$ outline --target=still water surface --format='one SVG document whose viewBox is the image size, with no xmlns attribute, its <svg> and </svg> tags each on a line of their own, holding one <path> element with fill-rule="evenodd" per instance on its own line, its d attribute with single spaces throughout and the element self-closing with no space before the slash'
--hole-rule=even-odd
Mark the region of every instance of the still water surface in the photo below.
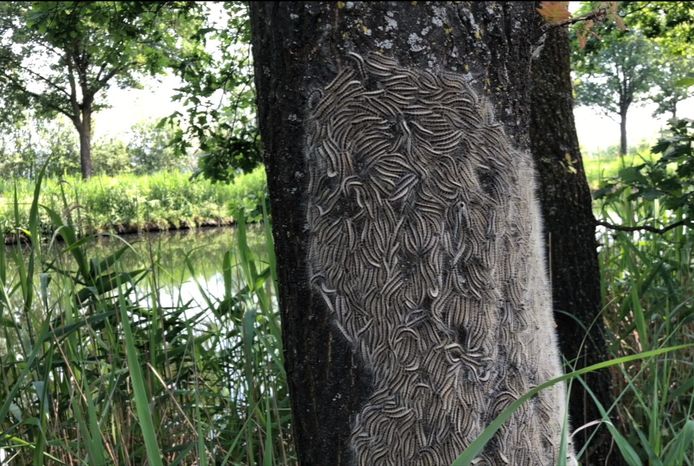
<svg viewBox="0 0 694 466">
<path fill-rule="evenodd" d="M 224 284 L 222 271 L 224 255 L 232 250 L 235 258 L 237 240 L 235 227 L 219 227 L 215 228 L 136 234 L 138 235 L 102 236 L 88 243 L 86 247 L 87 257 L 103 259 L 123 247 L 126 243 L 132 246 L 132 250 L 128 249 L 119 260 L 118 269 L 124 271 L 131 271 L 148 267 L 156 263 L 160 306 L 165 307 L 174 307 L 186 304 L 190 310 L 203 309 L 207 306 L 207 299 L 220 300 L 224 294 Z M 256 257 L 264 262 L 268 259 L 262 226 L 248 226 L 247 231 L 247 239 L 250 247 Z M 65 245 L 60 242 L 44 246 L 43 262 L 54 260 L 68 268 L 75 268 L 68 255 L 63 250 Z M 7 272 L 6 283 L 17 283 L 17 261 L 24 252 L 19 246 L 7 246 L 5 250 L 7 259 Z M 231 275 L 240 279 L 240 270 Z M 37 264 L 37 269 L 41 270 L 41 265 Z"/>
</svg>

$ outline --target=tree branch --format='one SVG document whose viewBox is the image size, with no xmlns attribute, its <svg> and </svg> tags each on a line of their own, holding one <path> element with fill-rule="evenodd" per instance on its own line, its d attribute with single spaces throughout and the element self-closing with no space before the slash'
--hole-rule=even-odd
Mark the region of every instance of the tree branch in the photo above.
<svg viewBox="0 0 694 466">
<path fill-rule="evenodd" d="M 594 221 L 596 225 L 603 226 L 612 230 L 629 232 L 642 231 L 646 231 L 658 234 L 663 234 L 671 230 L 680 226 L 691 226 L 692 224 L 691 219 L 684 219 L 662 228 L 658 228 L 648 225 L 627 226 L 611 224 L 611 223 L 599 220 Z"/>
<path fill-rule="evenodd" d="M 559 23 L 553 24 L 550 25 L 549 29 L 572 25 L 583 21 L 594 20 L 600 20 L 607 15 L 607 8 L 599 8 L 599 9 L 578 17 L 573 17 Z"/>
<path fill-rule="evenodd" d="M 20 82 L 13 77 L 8 75 L 5 75 L 8 84 L 18 91 L 36 100 L 39 104 L 44 106 L 64 115 L 73 120 L 73 115 L 59 105 L 50 101 L 51 100 L 46 99 L 45 95 L 39 94 L 29 90 Z"/>
<path fill-rule="evenodd" d="M 70 96 L 65 89 L 60 86 L 50 79 L 31 69 L 22 65 L 19 61 L 14 61 L 13 65 L 35 77 L 37 79 L 46 83 L 50 87 L 67 96 Z"/>
<path fill-rule="evenodd" d="M 104 87 L 108 82 L 113 77 L 117 74 L 126 69 L 134 63 L 130 62 L 120 65 L 122 66 L 116 66 L 110 71 L 99 79 L 97 79 L 98 87 L 95 91 L 97 91 Z"/>
<path fill-rule="evenodd" d="M 81 123 L 79 118 L 80 112 L 80 108 L 79 104 L 77 100 L 77 91 L 75 79 L 73 73 L 74 65 L 73 67 L 72 57 L 68 54 L 66 54 L 65 59 L 68 66 L 68 78 L 70 86 L 70 103 L 73 109 L 75 116 L 72 121 L 75 125 L 75 127 L 79 129 Z"/>
</svg>

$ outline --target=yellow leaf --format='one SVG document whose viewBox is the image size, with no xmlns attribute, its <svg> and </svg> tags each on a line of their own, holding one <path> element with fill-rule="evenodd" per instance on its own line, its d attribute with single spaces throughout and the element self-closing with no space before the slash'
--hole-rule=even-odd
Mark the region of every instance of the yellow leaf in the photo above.
<svg viewBox="0 0 694 466">
<path fill-rule="evenodd" d="M 550 24 L 559 24 L 568 20 L 571 18 L 571 14 L 568 9 L 569 3 L 568 1 L 541 1 L 537 12 Z"/>
<path fill-rule="evenodd" d="M 566 169 L 569 173 L 576 174 L 578 170 L 574 167 L 578 162 L 577 160 L 572 157 L 570 153 L 566 152 L 565 151 L 564 157 L 566 164 L 562 163 Z"/>
</svg>

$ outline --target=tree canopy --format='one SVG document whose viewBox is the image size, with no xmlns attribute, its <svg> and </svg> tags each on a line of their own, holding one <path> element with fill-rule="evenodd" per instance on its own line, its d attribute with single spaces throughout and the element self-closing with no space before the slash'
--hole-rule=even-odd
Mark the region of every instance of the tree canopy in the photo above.
<svg viewBox="0 0 694 466">
<path fill-rule="evenodd" d="M 87 2 L 65 1 L 61 2 L 3 2 L 0 7 L 0 97 L 12 114 L 2 115 L 9 119 L 19 117 L 16 109 L 31 107 L 38 115 L 49 116 L 62 113 L 72 122 L 80 136 L 81 171 L 84 177 L 91 176 L 91 138 L 93 113 L 104 107 L 102 92 L 114 84 L 125 87 L 138 85 L 138 79 L 144 74 L 158 74 L 170 65 L 176 55 L 190 47 L 189 32 L 197 30 L 201 20 L 199 4 L 187 2 Z"/>
<path fill-rule="evenodd" d="M 625 154 L 627 150 L 626 124 L 628 112 L 633 103 L 644 100 L 650 100 L 658 104 L 656 114 L 670 113 L 673 117 L 677 116 L 677 104 L 690 95 L 689 88 L 681 81 L 691 74 L 692 58 L 689 52 L 693 33 L 691 23 L 694 10 L 687 2 L 586 2 L 578 14 L 598 13 L 595 20 L 591 18 L 578 25 L 574 33 L 573 66 L 577 77 L 575 84 L 577 103 L 595 106 L 607 114 L 617 116 L 620 121 L 620 153 Z"/>
<path fill-rule="evenodd" d="M 174 114 L 170 119 L 180 130 L 174 141 L 179 152 L 184 152 L 191 146 L 197 146 L 202 154 L 199 163 L 199 174 L 216 181 L 230 182 L 238 172 L 249 172 L 261 162 L 258 132 L 256 126 L 255 93 L 250 45 L 250 30 L 248 18 L 247 4 L 242 2 L 225 2 L 218 4 L 207 4 L 209 16 L 207 21 L 195 36 L 199 46 L 191 49 L 172 65 L 172 70 L 183 82 L 174 98 L 185 106 L 185 111 Z"/>
</svg>

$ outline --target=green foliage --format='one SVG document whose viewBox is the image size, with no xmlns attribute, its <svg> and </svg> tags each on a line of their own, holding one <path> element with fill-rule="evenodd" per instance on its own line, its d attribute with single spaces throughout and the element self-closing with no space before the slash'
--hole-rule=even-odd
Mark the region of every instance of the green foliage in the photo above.
<svg viewBox="0 0 694 466">
<path fill-rule="evenodd" d="M 57 113 L 65 115 L 81 135 L 80 144 L 90 146 L 92 114 L 104 106 L 100 96 L 114 83 L 122 87 L 137 86 L 139 76 L 172 70 L 184 81 L 175 97 L 186 106 L 185 114 L 177 113 L 169 119 L 170 125 L 162 125 L 154 139 L 145 140 L 140 136 L 145 129 L 135 128 L 132 136 L 134 143 L 130 156 L 136 173 L 141 174 L 188 165 L 190 148 L 196 146 L 203 155 L 198 172 L 212 179 L 228 182 L 238 173 L 247 173 L 260 163 L 260 153 L 255 119 L 253 79 L 250 51 L 247 6 L 240 2 L 213 3 L 191 2 L 69 2 L 7 2 L 0 5 L 0 98 L 8 112 L 3 120 L 16 122 L 25 115 L 16 108 L 32 108 L 38 116 L 52 117 Z M 110 174 L 125 168 L 124 160 L 97 160 L 94 154 L 95 173 Z M 114 155 L 122 156 L 122 150 L 115 150 Z M 111 145 L 103 150 L 120 149 Z"/>
<path fill-rule="evenodd" d="M 19 177 L 31 179 L 36 177 L 40 168 L 48 162 L 46 169 L 46 175 L 52 177 L 75 174 L 79 172 L 78 142 L 76 136 L 63 119 L 58 118 L 52 121 L 37 119 L 30 119 L 26 123 L 9 128 L 0 138 L 0 171 L 6 178 Z"/>
<path fill-rule="evenodd" d="M 694 236 L 691 228 L 681 226 L 662 234 L 641 231 L 632 233 L 602 229 L 599 234 L 602 283 L 606 303 L 603 314 L 612 333 L 611 353 L 617 355 L 691 342 L 694 317 L 694 296 L 692 284 L 694 265 Z M 639 364 L 624 365 L 613 377 L 620 394 L 613 407 L 604 407 L 613 412 L 612 419 L 623 419 L 621 430 L 626 440 L 640 458 L 639 464 L 671 466 L 691 465 L 694 453 L 689 432 L 694 415 L 694 375 L 691 368 L 692 350 Z M 665 209 L 659 199 L 651 199 L 647 196 L 632 197 L 629 190 L 624 190 L 620 195 L 602 199 L 599 205 L 599 217 L 617 225 L 670 224 L 682 218 L 682 209 Z"/>
<path fill-rule="evenodd" d="M 648 98 L 657 104 L 656 114 L 670 113 L 672 117 L 677 117 L 677 104 L 692 94 L 685 82 L 692 77 L 691 70 L 694 65 L 691 54 L 692 40 L 692 21 L 694 10 L 689 2 L 617 2 L 619 21 L 611 21 L 609 15 L 603 21 L 591 20 L 579 25 L 573 34 L 572 66 L 576 76 L 575 85 L 576 99 L 579 104 L 594 106 L 611 116 L 619 116 L 623 127 L 621 152 L 626 152 L 626 120 L 631 104 Z M 604 7 L 605 2 L 585 2 L 580 12 L 584 14 Z"/>
<path fill-rule="evenodd" d="M 12 128 L 7 128 L 0 138 L 0 171 L 8 178 L 23 178 L 32 179 L 36 176 L 37 168 L 47 163 L 46 173 L 49 177 L 72 176 L 80 173 L 78 144 L 77 137 L 62 117 L 49 121 L 42 119 L 30 119 Z M 172 146 L 175 132 L 169 125 L 162 127 L 150 122 L 141 122 L 132 127 L 127 144 L 119 139 L 111 138 L 98 139 L 93 142 L 92 153 L 94 173 L 98 175 L 114 176 L 127 173 L 144 174 L 152 174 L 158 171 L 192 171 L 194 164 L 192 157 L 178 153 Z"/>
<path fill-rule="evenodd" d="M 223 296 L 211 295 L 203 284 L 194 279 L 202 300 L 198 304 L 185 298 L 166 306 L 159 279 L 173 273 L 165 268 L 151 244 L 147 252 L 123 240 L 117 249 L 106 254 L 95 249 L 92 237 L 79 239 L 75 227 L 55 210 L 45 209 L 59 240 L 46 245 L 33 241 L 25 250 L 0 248 L 0 380 L 0 452 L 10 455 L 17 464 L 179 465 L 296 464 L 291 439 L 289 401 L 284 374 L 272 255 L 259 255 L 249 247 L 246 230 L 239 230 L 236 246 L 228 250 L 218 267 L 222 270 Z M 197 277 L 191 255 L 204 252 L 204 246 L 195 251 L 191 248 L 182 255 L 193 277 Z M 37 184 L 31 210 L 38 213 L 40 189 Z M 129 268 L 125 257 L 134 257 L 145 267 Z M 34 275 L 27 265 L 35 263 L 40 271 Z M 172 283 L 180 291 L 190 282 Z M 273 250 L 270 242 L 262 250 Z"/>
<path fill-rule="evenodd" d="M 26 99 L 34 105 L 36 110 L 52 115 L 58 112 L 74 118 L 80 110 L 73 107 L 77 85 L 86 94 L 81 97 L 87 101 L 114 82 L 122 86 L 135 86 L 139 73 L 159 73 L 171 62 L 182 28 L 174 29 L 181 14 L 193 12 L 193 8 L 184 2 L 86 2 L 65 1 L 61 2 L 3 2 L 0 11 L 0 29 L 3 33 L 3 53 L 0 59 L 4 69 L 0 79 L 6 97 L 16 91 L 15 98 Z M 192 14 L 185 21 L 194 21 Z"/>
<path fill-rule="evenodd" d="M 694 219 L 694 151 L 692 146 L 694 141 L 694 124 L 693 120 L 672 120 L 668 132 L 650 149 L 656 156 L 652 159 L 622 168 L 616 177 L 608 180 L 596 194 L 597 198 L 604 198 L 609 202 L 624 196 L 629 200 L 643 202 L 659 199 L 661 207 L 677 214 L 679 221 Z M 645 223 L 654 224 L 659 222 L 660 218 L 647 218 Z"/>
<path fill-rule="evenodd" d="M 189 175 L 178 172 L 160 172 L 149 176 L 123 175 L 117 177 L 97 176 L 85 181 L 75 177 L 68 177 L 61 181 L 49 179 L 42 188 L 42 201 L 47 205 L 57 206 L 66 201 L 69 208 L 65 213 L 70 215 L 74 226 L 79 232 L 88 233 L 109 231 L 124 232 L 143 230 L 154 230 L 230 223 L 234 218 L 233 212 L 240 211 L 253 222 L 262 217 L 262 204 L 266 190 L 264 169 L 260 167 L 251 173 L 238 177 L 233 184 L 214 184 L 207 180 L 190 180 Z M 28 213 L 33 187 L 32 181 L 0 181 L 0 232 L 4 236 L 28 226 Z M 39 218 L 39 228 L 46 233 L 51 232 L 51 220 L 43 211 Z M 14 204 L 14 192 L 16 186 L 19 206 L 16 218 Z"/>
<path fill-rule="evenodd" d="M 691 54 L 691 46 L 694 42 L 694 5 L 687 1 L 659 1 L 655 2 L 621 2 L 624 13 L 628 18 L 629 24 L 640 31 L 647 37 L 654 40 L 664 47 L 675 56 L 684 57 Z"/>
<path fill-rule="evenodd" d="M 694 317 L 694 289 L 691 285 L 694 267 L 694 230 L 689 226 L 681 224 L 662 234 L 641 230 L 628 232 L 599 227 L 598 232 L 602 290 L 605 304 L 603 315 L 611 334 L 610 353 L 616 357 L 631 353 L 691 342 Z M 621 419 L 615 441 L 625 443 L 636 456 L 628 465 L 649 464 L 667 466 L 693 465 L 692 432 L 694 418 L 694 375 L 691 368 L 692 350 L 682 353 L 638 364 L 627 365 L 612 373 L 615 386 L 619 394 L 613 406 L 602 407 L 613 421 Z M 671 122 L 670 129 L 650 151 L 636 156 L 622 158 L 614 178 L 590 180 L 592 185 L 601 184 L 604 188 L 597 192 L 596 215 L 600 220 L 617 226 L 647 225 L 656 227 L 676 224 L 691 217 L 692 121 Z"/>
<path fill-rule="evenodd" d="M 649 99 L 659 104 L 655 114 L 670 113 L 676 117 L 677 104 L 691 95 L 691 91 L 681 81 L 691 75 L 692 66 L 691 48 L 694 38 L 694 9 L 690 2 L 618 2 L 620 15 L 626 28 L 622 30 L 617 23 L 608 20 L 600 22 L 590 22 L 590 30 L 584 25 L 583 30 L 574 31 L 573 52 L 573 67 L 578 79 L 576 85 L 577 101 L 582 104 L 598 106 L 609 114 L 619 112 L 640 99 Z M 585 13 L 601 8 L 601 2 L 585 2 L 580 12 Z M 584 46 L 580 47 L 581 35 L 585 38 Z"/>
<path fill-rule="evenodd" d="M 102 108 L 101 93 L 114 83 L 124 87 L 137 86 L 139 75 L 160 73 L 173 63 L 177 54 L 190 44 L 189 31 L 196 29 L 196 24 L 200 23 L 199 4 L 191 2 L 115 2 L 109 1 L 97 2 L 56 1 L 52 2 L 0 2 L 0 98 L 13 113 L 17 107 L 30 107 L 40 116 L 66 115 L 81 135 L 80 145 L 90 147 L 92 113 Z M 1 116 L 12 122 L 22 114 L 5 113 Z M 84 176 L 89 176 L 88 164 L 82 167 Z"/>
<path fill-rule="evenodd" d="M 625 2 L 624 8 L 631 24 L 657 45 L 659 54 L 655 57 L 656 72 L 654 77 L 657 90 L 651 94 L 650 99 L 657 104 L 656 115 L 669 113 L 673 118 L 677 116 L 677 105 L 691 95 L 691 89 L 684 82 L 693 77 L 694 61 L 691 50 L 694 45 L 694 7 L 691 2 Z"/>
<path fill-rule="evenodd" d="M 261 161 L 258 132 L 255 126 L 255 95 L 250 48 L 250 29 L 246 2 L 224 2 L 216 4 L 207 4 L 208 19 L 195 36 L 200 42 L 199 46 L 190 49 L 173 67 L 174 71 L 185 82 L 174 99 L 181 101 L 186 107 L 184 114 L 178 113 L 171 116 L 170 120 L 178 122 L 186 131 L 181 131 L 175 141 L 179 151 L 184 151 L 197 142 L 202 155 L 198 173 L 213 180 L 228 182 L 239 173 L 245 173 L 256 167 Z"/>
<path fill-rule="evenodd" d="M 98 175 L 114 176 L 120 174 L 125 174 L 131 171 L 129 148 L 124 142 L 113 138 L 102 140 L 98 140 L 94 142 L 92 153 L 94 173 Z"/>
<path fill-rule="evenodd" d="M 616 30 L 609 35 L 601 36 L 600 42 L 589 41 L 584 50 L 575 52 L 575 67 L 578 77 L 575 87 L 577 103 L 596 106 L 609 114 L 619 114 L 626 111 L 632 103 L 645 96 L 654 82 L 655 67 L 653 65 L 655 50 L 652 43 L 640 35 L 632 33 L 624 33 Z"/>
<path fill-rule="evenodd" d="M 260 164 L 260 152 L 257 132 L 253 129 L 251 132 L 241 131 L 240 136 L 233 136 L 226 140 L 212 140 L 208 141 L 210 152 L 204 154 L 199 158 L 196 176 L 200 175 L 213 181 L 230 182 L 239 174 L 249 172 Z"/>
<path fill-rule="evenodd" d="M 616 177 L 622 168 L 653 160 L 655 156 L 650 150 L 652 143 L 643 141 L 637 145 L 630 147 L 627 155 L 620 157 L 618 145 L 608 147 L 607 149 L 589 154 L 583 151 L 584 155 L 583 161 L 587 179 L 592 190 L 596 191 L 603 187 L 608 179 Z"/>
<path fill-rule="evenodd" d="M 651 94 L 650 99 L 658 105 L 653 115 L 669 114 L 671 118 L 677 118 L 678 104 L 688 98 L 691 94 L 691 84 L 687 84 L 687 80 L 693 78 L 694 60 L 691 55 L 683 57 L 677 57 L 672 54 L 661 55 L 658 61 L 658 67 L 654 76 L 657 87 L 657 90 Z"/>
<path fill-rule="evenodd" d="M 127 147 L 129 164 L 136 174 L 151 174 L 158 171 L 175 170 L 188 170 L 192 168 L 192 160 L 185 152 L 177 151 L 173 144 L 177 131 L 172 124 L 155 124 L 151 122 L 142 122 L 133 126 L 129 134 L 129 141 Z"/>
</svg>

